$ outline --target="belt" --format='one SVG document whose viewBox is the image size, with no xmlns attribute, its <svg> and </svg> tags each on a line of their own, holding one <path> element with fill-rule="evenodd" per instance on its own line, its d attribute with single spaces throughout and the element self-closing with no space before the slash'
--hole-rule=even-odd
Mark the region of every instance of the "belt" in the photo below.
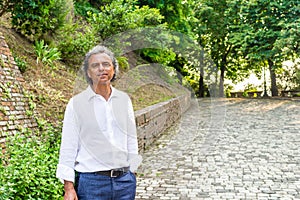
<svg viewBox="0 0 300 200">
<path fill-rule="evenodd" d="M 129 171 L 129 167 L 125 167 L 121 168 L 114 169 L 103 171 L 99 171 L 95 172 L 96 174 L 103 175 L 111 177 L 117 177 L 122 175 L 128 172 Z"/>
</svg>

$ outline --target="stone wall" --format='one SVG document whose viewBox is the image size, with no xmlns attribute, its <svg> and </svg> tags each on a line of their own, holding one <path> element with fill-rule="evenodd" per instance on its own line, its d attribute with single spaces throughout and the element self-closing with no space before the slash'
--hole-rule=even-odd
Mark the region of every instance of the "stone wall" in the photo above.
<svg viewBox="0 0 300 200">
<path fill-rule="evenodd" d="M 140 152 L 143 152 L 149 145 L 155 141 L 157 137 L 159 137 L 161 133 L 174 124 L 189 107 L 190 105 L 190 93 L 182 96 L 175 98 L 165 102 L 162 102 L 135 112 L 136 121 L 139 147 Z"/>
<path fill-rule="evenodd" d="M 29 104 L 29 100 L 26 96 L 25 98 L 23 88 L 24 81 L 23 77 L 18 67 L 15 62 L 10 50 L 1 32 L 0 33 L 0 90 L 0 143 L 4 143 L 4 138 L 6 134 L 13 134 L 21 129 L 23 127 L 33 128 L 38 126 L 35 120 L 32 116 L 32 112 Z"/>
</svg>

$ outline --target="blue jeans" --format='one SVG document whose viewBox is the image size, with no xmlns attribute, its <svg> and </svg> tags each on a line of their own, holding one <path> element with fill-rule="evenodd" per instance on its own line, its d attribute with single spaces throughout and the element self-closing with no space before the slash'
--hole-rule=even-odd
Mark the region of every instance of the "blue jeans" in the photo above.
<svg viewBox="0 0 300 200">
<path fill-rule="evenodd" d="M 75 183 L 75 187 L 79 200 L 134 200 L 136 191 L 136 176 L 130 171 L 118 177 L 111 177 L 94 173 L 77 173 Z"/>
</svg>

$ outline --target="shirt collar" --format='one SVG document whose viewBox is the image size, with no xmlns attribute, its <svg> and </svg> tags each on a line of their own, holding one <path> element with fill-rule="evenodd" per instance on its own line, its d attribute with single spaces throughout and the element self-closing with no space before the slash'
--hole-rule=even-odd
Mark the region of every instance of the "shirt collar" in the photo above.
<svg viewBox="0 0 300 200">
<path fill-rule="evenodd" d="M 99 94 L 96 94 L 90 85 L 89 85 L 87 89 L 86 88 L 87 96 L 88 100 L 90 100 L 98 95 Z M 110 85 L 112 91 L 110 96 L 109 99 L 110 99 L 117 96 L 115 90 L 115 88 Z"/>
</svg>

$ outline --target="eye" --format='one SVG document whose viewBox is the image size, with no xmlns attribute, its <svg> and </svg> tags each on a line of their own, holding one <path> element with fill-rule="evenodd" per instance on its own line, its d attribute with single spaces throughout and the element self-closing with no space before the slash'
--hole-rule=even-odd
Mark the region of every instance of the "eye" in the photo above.
<svg viewBox="0 0 300 200">
<path fill-rule="evenodd" d="M 109 62 L 103 62 L 102 65 L 104 68 L 108 68 L 112 66 L 111 65 Z"/>
<path fill-rule="evenodd" d="M 100 64 L 96 63 L 93 63 L 91 66 L 92 70 L 93 69 L 99 68 Z"/>
</svg>

